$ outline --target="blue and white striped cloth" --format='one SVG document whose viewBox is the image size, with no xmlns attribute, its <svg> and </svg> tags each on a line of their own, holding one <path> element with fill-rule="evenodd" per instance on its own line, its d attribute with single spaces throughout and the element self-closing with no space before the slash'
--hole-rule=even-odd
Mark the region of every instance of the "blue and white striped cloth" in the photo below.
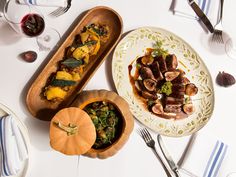
<svg viewBox="0 0 236 177">
<path fill-rule="evenodd" d="M 50 7 L 48 6 L 55 7 L 65 7 L 67 4 L 67 0 L 18 0 L 19 3 L 22 4 L 38 5 L 39 6 L 46 6 Z"/>
<path fill-rule="evenodd" d="M 217 177 L 218 174 L 221 166 L 222 166 L 224 158 L 227 153 L 228 145 L 220 141 L 205 135 L 198 134 L 190 152 L 185 162 L 182 166 L 181 168 L 185 169 L 185 170 L 189 171 L 198 177 Z"/>
<path fill-rule="evenodd" d="M 207 15 L 211 22 L 214 24 L 216 23 L 218 16 L 219 0 L 195 0 L 195 1 L 206 15 Z M 188 0 L 176 0 L 174 5 L 173 10 L 174 15 L 176 15 L 192 19 L 194 19 L 198 20 L 198 18 L 193 10 L 190 6 L 188 2 Z"/>
<path fill-rule="evenodd" d="M 0 118 L 0 149 L 1 159 L 0 163 L 1 167 L 0 171 L 1 176 L 9 176 L 16 175 L 22 168 L 23 162 L 27 157 L 28 159 L 28 150 L 21 132 L 17 125 L 17 124 L 10 114 L 6 116 Z"/>
<path fill-rule="evenodd" d="M 219 141 L 217 141 L 214 147 L 209 159 L 207 163 L 207 165 L 204 172 L 203 177 L 216 177 L 217 175 L 223 160 L 227 151 L 228 146 L 224 143 Z"/>
</svg>

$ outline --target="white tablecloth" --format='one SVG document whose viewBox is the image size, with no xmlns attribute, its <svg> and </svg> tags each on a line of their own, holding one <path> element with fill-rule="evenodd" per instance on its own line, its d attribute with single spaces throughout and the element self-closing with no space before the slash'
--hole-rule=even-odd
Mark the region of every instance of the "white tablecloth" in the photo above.
<svg viewBox="0 0 236 177">
<path fill-rule="evenodd" d="M 129 176 L 141 177 L 145 176 L 152 177 L 164 177 L 165 175 L 161 166 L 152 153 L 145 145 L 142 139 L 133 131 L 127 144 L 122 148 L 118 154 L 106 160 L 92 159 L 82 156 L 78 164 L 78 156 L 66 156 L 55 151 L 50 148 L 48 135 L 49 123 L 38 120 L 32 117 L 29 113 L 25 105 L 25 95 L 32 77 L 36 73 L 47 56 L 48 52 L 39 52 L 35 39 L 31 38 L 18 38 L 14 32 L 6 23 L 0 22 L 0 80 L 1 84 L 0 91 L 0 101 L 12 109 L 24 122 L 28 128 L 32 146 L 32 159 L 27 176 L 30 177 L 63 177 L 67 176 L 74 177 L 111 177 L 131 177 Z M 65 14 L 57 18 L 51 18 L 46 15 L 56 8 L 48 7 L 39 8 L 45 14 L 47 25 L 55 28 L 63 35 L 75 18 L 81 13 L 86 10 L 99 5 L 103 5 L 111 7 L 119 13 L 123 19 L 124 25 L 124 32 L 143 26 L 154 26 L 163 28 L 173 32 L 189 43 L 199 54 L 207 66 L 214 80 L 219 71 L 226 71 L 236 76 L 236 61 L 227 57 L 224 50 L 224 46 L 215 44 L 210 42 L 211 35 L 205 32 L 199 23 L 196 21 L 175 16 L 169 11 L 171 0 L 97 0 L 88 1 L 82 0 L 73 0 L 71 9 Z M 199 133 L 206 133 L 219 138 L 229 145 L 229 150 L 223 165 L 219 172 L 219 176 L 225 177 L 228 172 L 236 171 L 236 167 L 234 163 L 236 159 L 235 122 L 236 86 L 225 88 L 217 86 L 214 81 L 215 97 L 215 108 L 213 116 L 206 126 Z M 102 64 L 88 84 L 84 89 L 104 89 L 113 90 L 113 84 L 110 66 L 111 57 Z M 181 138 L 165 138 L 170 152 L 177 161 L 186 143 L 188 137 Z M 27 63 L 18 58 L 18 54 L 27 50 L 34 50 L 38 52 L 38 59 L 32 63 Z M 136 121 L 135 128 L 139 126 Z M 199 153 L 205 149 L 199 150 Z"/>
</svg>

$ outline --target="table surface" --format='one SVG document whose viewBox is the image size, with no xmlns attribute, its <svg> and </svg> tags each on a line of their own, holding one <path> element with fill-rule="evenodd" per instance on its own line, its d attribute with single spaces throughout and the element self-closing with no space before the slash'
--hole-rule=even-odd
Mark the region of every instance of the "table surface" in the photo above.
<svg viewBox="0 0 236 177">
<path fill-rule="evenodd" d="M 25 102 L 25 96 L 31 79 L 47 56 L 49 52 L 39 50 L 35 40 L 31 38 L 20 38 L 14 32 L 5 22 L 0 22 L 0 86 L 0 102 L 6 105 L 18 115 L 27 126 L 32 146 L 30 153 L 31 160 L 27 176 L 30 177 L 62 177 L 66 176 L 75 177 L 79 176 L 84 177 L 102 176 L 105 177 L 125 177 L 134 176 L 138 177 L 145 176 L 165 176 L 164 172 L 152 153 L 146 146 L 135 130 L 140 126 L 135 120 L 135 127 L 128 141 L 122 149 L 114 156 L 105 160 L 93 159 L 82 156 L 66 156 L 53 150 L 49 144 L 49 122 L 40 121 L 31 116 L 26 107 Z M 204 61 L 210 72 L 214 82 L 215 98 L 215 106 L 213 115 L 208 123 L 199 133 L 216 137 L 229 145 L 229 152 L 226 158 L 227 167 L 222 167 L 219 172 L 219 176 L 224 176 L 229 172 L 236 171 L 234 163 L 236 160 L 236 142 L 233 136 L 235 133 L 235 115 L 234 111 L 236 103 L 236 99 L 235 85 L 228 88 L 223 88 L 216 85 L 215 79 L 219 71 L 226 71 L 236 76 L 236 60 L 231 59 L 225 54 L 224 45 L 215 44 L 211 42 L 211 35 L 200 25 L 198 21 L 175 16 L 169 10 L 172 0 L 151 0 L 147 1 L 143 0 L 96 0 L 93 1 L 73 0 L 71 9 L 64 15 L 57 18 L 51 18 L 47 15 L 56 8 L 50 7 L 39 7 L 45 16 L 47 25 L 57 29 L 62 36 L 79 14 L 84 11 L 97 6 L 103 5 L 111 7 L 119 13 L 123 19 L 124 31 L 125 32 L 144 26 L 149 26 L 160 27 L 173 32 L 182 38 L 193 47 Z M 110 63 L 113 56 L 109 56 L 96 72 L 85 88 L 85 90 L 98 89 L 102 89 L 113 90 L 113 82 L 111 74 Z M 177 161 L 184 148 L 189 137 L 175 138 L 170 138 L 164 137 L 170 152 Z M 36 61 L 32 63 L 26 63 L 19 58 L 18 54 L 28 50 L 34 50 L 38 52 L 38 57 Z"/>
</svg>

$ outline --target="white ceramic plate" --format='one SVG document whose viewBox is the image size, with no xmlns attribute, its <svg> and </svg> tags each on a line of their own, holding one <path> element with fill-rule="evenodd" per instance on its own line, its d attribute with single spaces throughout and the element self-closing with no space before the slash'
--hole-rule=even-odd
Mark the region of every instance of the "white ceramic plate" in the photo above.
<svg viewBox="0 0 236 177">
<path fill-rule="evenodd" d="M 112 63 L 112 73 L 116 88 L 118 92 L 129 104 L 132 113 L 139 121 L 149 128 L 163 135 L 175 137 L 189 135 L 201 129 L 209 120 L 212 114 L 214 106 L 214 90 L 211 76 L 206 66 L 194 49 L 182 39 L 174 34 L 163 29 L 152 27 L 142 27 L 131 32 L 122 39 L 117 46 L 114 52 Z M 165 48 L 171 53 L 177 56 L 179 63 L 178 69 L 179 68 L 185 71 L 188 79 L 198 87 L 198 94 L 192 98 L 196 111 L 192 115 L 187 118 L 177 120 L 161 118 L 147 111 L 139 100 L 135 97 L 129 80 L 128 69 L 128 65 L 138 57 L 145 55 L 146 48 L 152 48 L 154 43 L 157 41 L 162 41 L 164 50 Z"/>
<path fill-rule="evenodd" d="M 28 170 L 30 158 L 30 152 L 29 154 L 30 148 L 30 143 L 28 131 L 26 127 L 21 120 L 17 117 L 15 113 L 14 113 L 8 108 L 4 105 L 0 103 L 0 117 L 4 116 L 5 115 L 12 115 L 12 116 L 16 121 L 21 132 L 26 143 L 26 144 L 28 151 L 28 157 L 23 163 L 23 167 L 19 172 L 17 175 L 13 176 L 8 176 L 11 177 L 25 177 L 26 175 L 27 170 Z"/>
</svg>

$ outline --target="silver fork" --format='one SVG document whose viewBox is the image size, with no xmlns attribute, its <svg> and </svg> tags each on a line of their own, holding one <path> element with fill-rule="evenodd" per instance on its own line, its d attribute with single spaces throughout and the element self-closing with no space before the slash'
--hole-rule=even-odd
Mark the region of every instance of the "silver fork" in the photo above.
<svg viewBox="0 0 236 177">
<path fill-rule="evenodd" d="M 213 35 L 212 40 L 219 43 L 224 43 L 223 39 L 222 30 L 223 30 L 222 25 L 223 8 L 224 1 L 225 0 L 221 0 L 220 3 L 220 14 L 219 19 L 216 25 L 215 24 Z"/>
<path fill-rule="evenodd" d="M 173 177 L 172 176 L 166 165 L 163 160 L 160 156 L 156 150 L 155 143 L 155 142 L 152 137 L 151 135 L 146 128 L 142 128 L 144 129 L 139 129 L 138 131 L 141 136 L 145 142 L 147 146 L 151 148 L 154 153 L 161 164 L 165 171 L 167 176 L 169 177 Z"/>
<path fill-rule="evenodd" d="M 71 6 L 71 1 L 73 0 L 67 0 L 67 6 L 65 7 L 60 7 L 55 10 L 48 15 L 52 16 L 57 17 L 61 15 L 62 15 L 68 11 Z"/>
</svg>

